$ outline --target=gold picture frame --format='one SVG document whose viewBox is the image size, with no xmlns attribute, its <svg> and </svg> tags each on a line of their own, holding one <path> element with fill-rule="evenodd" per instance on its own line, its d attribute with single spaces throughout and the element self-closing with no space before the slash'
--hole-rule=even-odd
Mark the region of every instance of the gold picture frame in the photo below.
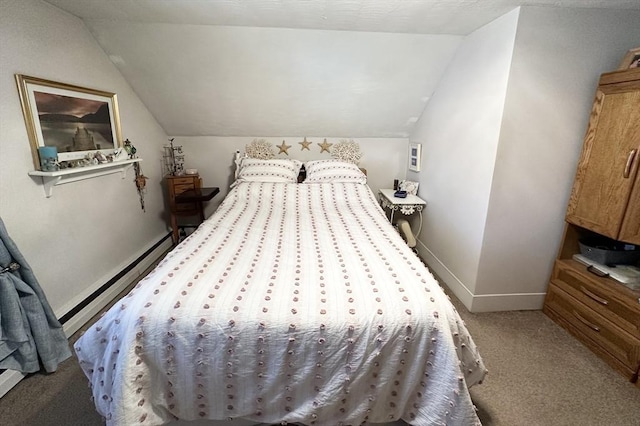
<svg viewBox="0 0 640 426">
<path fill-rule="evenodd" d="M 123 147 L 116 93 L 109 92 L 72 85 L 20 74 L 15 75 L 35 168 L 40 171 L 39 147 L 57 147 L 58 161 L 69 161 L 81 159 L 99 152 L 107 155 Z"/>
<path fill-rule="evenodd" d="M 624 57 L 618 69 L 619 70 L 625 70 L 637 68 L 640 68 L 640 47 L 636 47 L 638 48 L 630 49 Z"/>
</svg>

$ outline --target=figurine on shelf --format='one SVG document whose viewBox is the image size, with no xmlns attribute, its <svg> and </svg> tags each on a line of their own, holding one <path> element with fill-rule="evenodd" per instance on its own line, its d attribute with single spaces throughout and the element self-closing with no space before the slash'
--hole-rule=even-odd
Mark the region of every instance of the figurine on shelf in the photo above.
<svg viewBox="0 0 640 426">
<path fill-rule="evenodd" d="M 128 153 L 122 147 L 118 147 L 120 148 L 115 149 L 112 154 L 113 158 L 113 161 L 119 161 L 124 160 L 128 157 Z"/>
<path fill-rule="evenodd" d="M 99 164 L 103 164 L 107 162 L 107 159 L 104 154 L 99 151 L 98 151 L 94 153 L 94 158 Z"/>
<path fill-rule="evenodd" d="M 125 150 L 128 154 L 130 159 L 132 159 L 136 158 L 136 154 L 137 150 L 133 144 L 127 138 L 124 143 L 124 148 Z"/>
</svg>

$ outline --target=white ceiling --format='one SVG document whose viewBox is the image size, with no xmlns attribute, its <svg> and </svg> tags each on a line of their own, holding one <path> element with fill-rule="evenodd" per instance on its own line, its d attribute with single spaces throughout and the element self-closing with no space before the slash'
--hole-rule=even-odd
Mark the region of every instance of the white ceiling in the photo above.
<svg viewBox="0 0 640 426">
<path fill-rule="evenodd" d="M 521 5 L 536 6 L 629 9 L 640 10 L 640 0 L 410 0 L 102 0 L 47 0 L 48 2 L 84 19 L 106 19 L 153 23 L 264 27 L 379 32 L 393 32 L 423 34 L 446 34 L 465 35 Z"/>
<path fill-rule="evenodd" d="M 538 5 L 556 7 L 596 7 L 640 10 L 640 0 L 292 0 L 45 0 L 83 20 L 95 38 L 169 135 L 252 136 L 407 137 L 463 37 L 520 5 Z"/>
</svg>

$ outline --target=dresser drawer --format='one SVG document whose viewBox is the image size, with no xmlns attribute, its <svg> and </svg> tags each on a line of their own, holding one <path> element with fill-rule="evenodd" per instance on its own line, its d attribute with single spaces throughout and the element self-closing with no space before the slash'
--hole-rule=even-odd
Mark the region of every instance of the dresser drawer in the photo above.
<svg viewBox="0 0 640 426">
<path fill-rule="evenodd" d="M 640 304 L 634 294 L 619 284 L 608 278 L 599 277 L 587 271 L 585 266 L 575 261 L 561 260 L 556 262 L 552 278 L 552 282 L 560 288 L 575 298 L 635 337 L 640 339 Z"/>
<path fill-rule="evenodd" d="M 546 306 L 567 322 L 576 330 L 585 337 L 595 343 L 607 353 L 615 358 L 631 372 L 635 371 L 640 363 L 640 340 L 622 330 L 613 323 L 553 284 L 549 288 L 546 300 Z"/>
</svg>

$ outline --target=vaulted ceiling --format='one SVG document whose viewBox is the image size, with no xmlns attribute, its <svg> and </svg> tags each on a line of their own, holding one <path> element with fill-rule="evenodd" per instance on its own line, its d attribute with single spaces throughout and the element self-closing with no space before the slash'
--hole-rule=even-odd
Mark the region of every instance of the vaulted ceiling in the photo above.
<svg viewBox="0 0 640 426">
<path fill-rule="evenodd" d="M 520 5 L 538 5 L 554 7 L 596 7 L 640 10 L 640 1 L 633 0 L 305 0 L 46 0 L 51 4 L 81 18 L 106 53 L 169 135 L 258 136 L 408 137 L 463 37 Z"/>
</svg>

